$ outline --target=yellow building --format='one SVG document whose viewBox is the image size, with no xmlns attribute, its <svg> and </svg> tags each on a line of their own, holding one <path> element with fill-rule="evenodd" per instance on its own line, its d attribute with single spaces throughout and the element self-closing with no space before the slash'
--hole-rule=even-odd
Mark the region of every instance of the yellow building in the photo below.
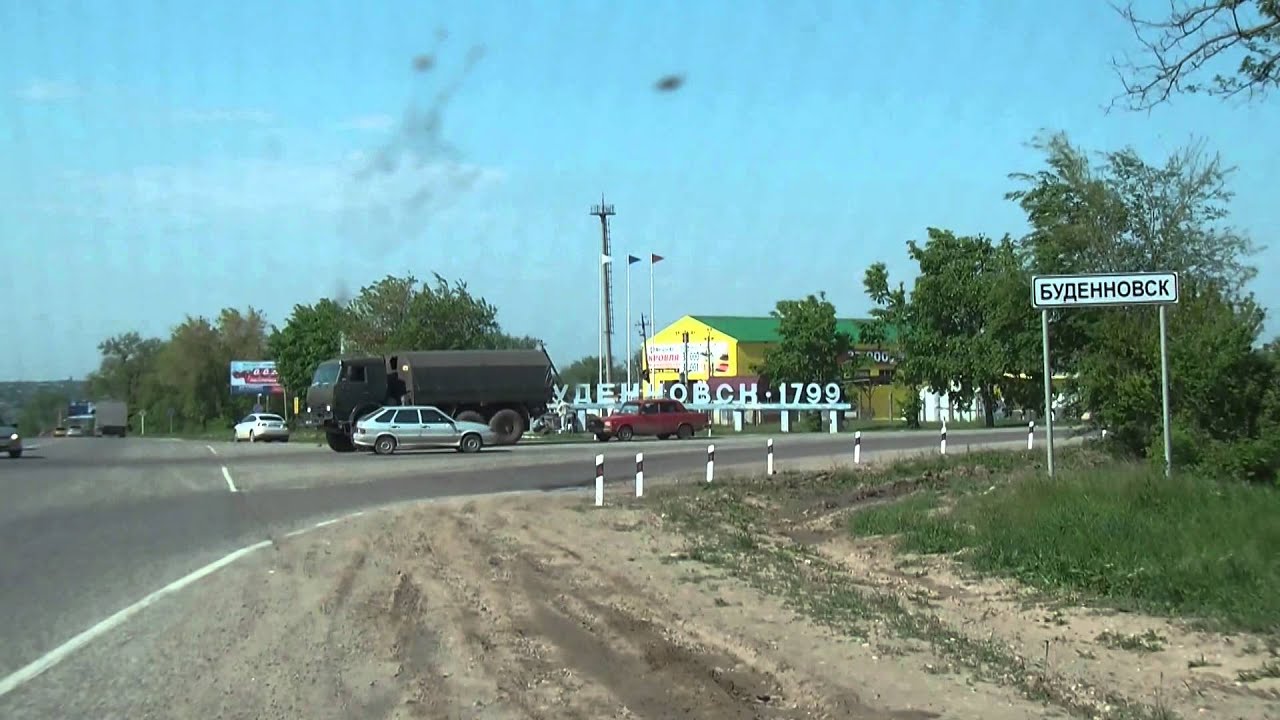
<svg viewBox="0 0 1280 720">
<path fill-rule="evenodd" d="M 780 341 L 777 317 L 697 316 L 686 315 L 655 334 L 649 345 L 646 359 L 652 383 L 678 382 L 683 371 L 690 382 L 735 378 L 753 382 L 759 375 L 757 368 L 763 364 L 766 352 Z M 886 419 L 897 416 L 896 409 L 907 395 L 907 391 L 888 384 L 893 372 L 896 332 L 891 329 L 884 345 L 870 345 L 859 342 L 868 319 L 837 319 L 837 328 L 853 338 L 855 352 L 873 353 L 873 364 L 856 385 L 858 390 L 848 392 L 850 401 L 858 409 L 861 417 Z M 685 333 L 689 336 L 686 354 Z"/>
</svg>

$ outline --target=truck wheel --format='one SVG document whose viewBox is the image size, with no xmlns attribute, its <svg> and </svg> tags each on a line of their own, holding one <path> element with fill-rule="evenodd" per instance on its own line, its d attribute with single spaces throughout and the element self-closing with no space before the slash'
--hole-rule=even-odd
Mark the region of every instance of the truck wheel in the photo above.
<svg viewBox="0 0 1280 720">
<path fill-rule="evenodd" d="M 677 437 L 682 440 L 687 440 L 693 437 L 694 433 L 693 427 L 688 424 L 681 424 L 677 430 Z"/>
<path fill-rule="evenodd" d="M 471 422 L 483 424 L 485 423 L 484 417 L 479 412 L 467 410 L 458 414 L 455 419 L 459 422 Z"/>
<path fill-rule="evenodd" d="M 394 437 L 390 435 L 383 435 L 378 438 L 375 443 L 374 448 L 375 453 L 381 455 L 389 455 L 395 452 L 396 446 L 396 441 Z"/>
<path fill-rule="evenodd" d="M 331 450 L 338 452 L 353 452 L 355 449 L 350 437 L 340 432 L 331 432 L 326 434 L 326 441 Z"/>
<path fill-rule="evenodd" d="M 623 426 L 618 429 L 616 433 L 619 440 L 624 442 L 629 441 L 633 438 L 634 434 L 633 430 L 631 426 Z"/>
<path fill-rule="evenodd" d="M 524 421 L 520 414 L 510 408 L 501 410 L 493 416 L 489 423 L 490 428 L 497 436 L 499 444 L 516 444 L 522 436 L 524 431 Z"/>
</svg>

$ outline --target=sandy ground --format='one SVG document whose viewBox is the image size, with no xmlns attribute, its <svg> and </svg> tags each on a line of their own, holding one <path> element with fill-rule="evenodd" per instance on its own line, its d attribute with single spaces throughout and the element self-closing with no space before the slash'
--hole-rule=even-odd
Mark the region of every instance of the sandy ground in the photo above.
<svg viewBox="0 0 1280 720">
<path fill-rule="evenodd" d="M 996 639 L 1037 672 L 1047 673 L 1057 685 L 1077 691 L 1081 703 L 1108 710 L 1115 695 L 1184 716 L 1247 720 L 1270 720 L 1280 715 L 1280 673 L 1276 673 L 1280 645 L 1273 639 L 1243 635 L 1232 636 L 1199 631 L 1189 624 L 1045 598 L 1012 581 L 976 577 L 945 557 L 896 555 L 886 539 L 838 537 L 821 544 L 821 552 L 842 565 L 868 589 L 890 592 L 906 601 L 913 611 L 930 613 L 951 628 L 974 640 Z"/>
<path fill-rule="evenodd" d="M 502 497 L 440 503 L 364 516 L 289 540 L 219 574 L 184 615 L 169 625 L 147 653 L 146 699 L 127 716 L 185 718 L 862 718 L 888 719 L 1053 717 L 1062 715 L 995 685 L 976 685 L 962 676 L 930 673 L 914 658 L 880 656 L 870 644 L 836 635 L 805 621 L 773 599 L 693 563 L 676 562 L 684 543 L 647 509 L 594 508 L 582 494 Z"/>
</svg>

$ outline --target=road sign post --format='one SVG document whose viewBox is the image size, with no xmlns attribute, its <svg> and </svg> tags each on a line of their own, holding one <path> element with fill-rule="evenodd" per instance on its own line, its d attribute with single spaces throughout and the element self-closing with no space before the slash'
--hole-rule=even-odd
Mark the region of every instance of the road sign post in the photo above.
<svg viewBox="0 0 1280 720">
<path fill-rule="evenodd" d="M 1167 338 L 1167 307 L 1178 303 L 1180 294 L 1179 275 L 1175 272 L 1136 272 L 1130 273 L 1068 275 L 1040 275 L 1032 277 L 1032 306 L 1041 311 L 1045 405 L 1047 470 L 1050 477 L 1054 477 L 1051 372 L 1049 352 L 1048 314 L 1050 310 L 1084 307 L 1108 307 L 1157 304 L 1159 317 L 1163 438 L 1166 478 L 1172 472 L 1171 423 Z"/>
</svg>

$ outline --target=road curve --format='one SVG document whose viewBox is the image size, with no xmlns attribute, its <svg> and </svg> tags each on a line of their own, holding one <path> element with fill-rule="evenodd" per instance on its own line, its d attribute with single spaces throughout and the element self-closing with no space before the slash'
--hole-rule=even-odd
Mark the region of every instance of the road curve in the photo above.
<svg viewBox="0 0 1280 720">
<path fill-rule="evenodd" d="M 0 678 L 9 675 L 87 628 L 151 592 L 235 550 L 341 514 L 413 499 L 525 490 L 548 490 L 592 484 L 594 455 L 606 454 L 606 477 L 611 481 L 631 481 L 635 452 L 644 451 L 646 476 L 699 473 L 705 465 L 706 444 L 715 442 L 717 469 L 764 468 L 764 436 L 744 436 L 711 440 L 586 444 L 496 449 L 472 457 L 450 452 L 380 456 L 337 454 L 308 445 L 283 446 L 93 438 L 46 441 L 42 448 L 17 461 L 0 461 L 0 613 Z M 775 437 L 775 462 L 784 471 L 790 459 L 847 459 L 852 453 L 852 437 L 810 434 Z M 935 448 L 939 437 L 933 432 L 897 433 L 865 433 L 863 451 L 869 460 L 879 451 Z M 1024 429 L 950 432 L 947 439 L 953 448 L 1017 441 L 1027 437 Z M 0 698 L 1 717 L 7 699 Z"/>
</svg>

